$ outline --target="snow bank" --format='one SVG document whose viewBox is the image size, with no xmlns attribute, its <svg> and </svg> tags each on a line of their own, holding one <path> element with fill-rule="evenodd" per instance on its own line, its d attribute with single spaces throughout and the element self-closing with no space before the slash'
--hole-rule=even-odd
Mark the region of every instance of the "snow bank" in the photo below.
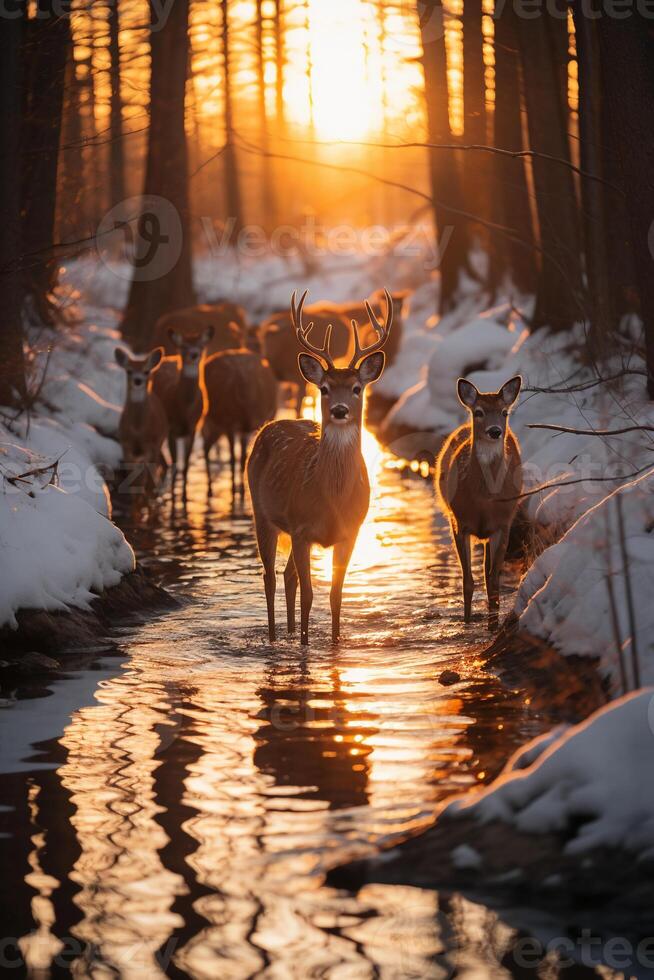
<svg viewBox="0 0 654 980">
<path fill-rule="evenodd" d="M 53 456 L 46 457 L 3 440 L 0 444 L 0 547 L 4 572 L 0 580 L 0 625 L 8 624 L 13 628 L 17 628 L 16 611 L 23 609 L 63 610 L 72 606 L 88 610 L 91 600 L 106 589 L 118 584 L 122 576 L 134 569 L 134 554 L 120 530 L 78 494 L 69 493 L 54 484 Z"/>
<path fill-rule="evenodd" d="M 538 557 L 521 582 L 515 606 L 521 629 L 544 640 L 564 653 L 599 657 L 601 672 L 610 676 L 619 691 L 621 683 L 620 650 L 625 663 L 629 685 L 633 683 L 631 629 L 627 593 L 627 581 L 631 584 L 636 643 L 642 683 L 654 684 L 654 491 L 654 476 L 646 475 L 615 491 L 587 511 L 567 532 L 561 540 Z M 619 507 L 622 514 L 628 578 L 626 577 L 619 522 Z"/>
<path fill-rule="evenodd" d="M 456 394 L 456 379 L 461 376 L 476 378 L 501 368 L 511 354 L 516 352 L 526 336 L 524 323 L 513 315 L 510 307 L 504 305 L 482 313 L 477 310 L 467 322 L 461 309 L 443 318 L 437 326 L 421 333 L 415 329 L 405 338 L 397 362 L 382 377 L 376 388 L 383 394 L 393 393 L 398 399 L 385 420 L 384 427 L 388 432 L 400 429 L 434 430 L 444 436 L 464 420 L 465 414 Z M 412 325 L 414 301 L 411 297 L 409 324 Z"/>
<path fill-rule="evenodd" d="M 56 330 L 40 329 L 31 331 L 30 340 L 35 355 L 32 385 L 40 390 L 37 402 L 29 414 L 11 420 L 11 411 L 0 426 L 0 559 L 6 572 L 0 580 L 0 625 L 17 626 L 16 613 L 21 609 L 62 610 L 71 607 L 87 609 L 91 598 L 118 584 L 123 575 L 134 569 L 134 556 L 121 531 L 110 522 L 111 502 L 103 473 L 116 471 L 121 459 L 121 448 L 116 438 L 125 383 L 124 372 L 118 369 L 113 354 L 120 337 L 117 328 L 117 311 L 84 306 L 82 321 L 77 310 L 68 308 L 69 322 Z M 77 302 L 79 294 L 69 289 L 70 298 Z"/>
<path fill-rule="evenodd" d="M 643 859 L 654 857 L 654 781 L 652 777 L 654 754 L 654 690 L 650 688 L 615 702 L 544 746 L 541 739 L 535 744 L 536 760 L 526 768 L 516 768 L 524 753 L 510 761 L 504 774 L 482 793 L 456 800 L 446 808 L 443 814 L 454 819 L 469 817 L 481 822 L 501 821 L 522 832 L 543 834 L 552 833 L 564 835 L 566 854 L 582 854 L 600 847 L 623 848 Z"/>
</svg>

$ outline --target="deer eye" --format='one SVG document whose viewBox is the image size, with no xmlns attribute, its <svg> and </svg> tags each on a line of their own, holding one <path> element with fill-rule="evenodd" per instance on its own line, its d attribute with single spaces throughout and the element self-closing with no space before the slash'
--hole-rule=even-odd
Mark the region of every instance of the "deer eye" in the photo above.
<svg viewBox="0 0 654 980">
<path fill-rule="evenodd" d="M 321 393 L 325 397 L 329 395 L 329 389 L 326 385 L 322 385 L 320 389 Z"/>
<path fill-rule="evenodd" d="M 360 385 L 355 385 L 352 390 L 353 390 L 353 394 L 358 397 L 361 393 L 361 389 L 362 390 Z"/>
<path fill-rule="evenodd" d="M 503 417 L 507 417 L 508 415 L 508 409 L 507 411 L 506 409 L 502 411 L 502 415 Z"/>
<path fill-rule="evenodd" d="M 480 419 L 484 417 L 484 411 L 480 409 L 476 409 L 473 414 L 474 414 L 474 417 Z"/>
</svg>

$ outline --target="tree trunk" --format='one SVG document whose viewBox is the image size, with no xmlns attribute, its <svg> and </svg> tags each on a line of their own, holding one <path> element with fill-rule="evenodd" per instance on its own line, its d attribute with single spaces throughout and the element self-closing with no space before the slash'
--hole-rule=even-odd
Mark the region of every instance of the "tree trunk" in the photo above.
<svg viewBox="0 0 654 980">
<path fill-rule="evenodd" d="M 448 208 L 447 203 L 457 210 L 462 208 L 461 186 L 456 157 L 451 150 L 430 150 L 429 163 L 435 222 L 441 248 L 440 261 L 441 286 L 440 291 L 440 315 L 449 311 L 454 306 L 460 271 L 466 266 L 468 251 L 468 232 L 466 220 Z M 428 0 L 419 4 L 419 9 L 423 54 L 422 61 L 424 74 L 429 143 L 451 143 L 453 139 L 449 123 L 447 69 L 444 33 L 438 26 L 443 23 L 443 8 L 440 0 Z M 449 242 L 445 236 L 451 232 Z"/>
<path fill-rule="evenodd" d="M 593 356 L 599 359 L 607 348 L 609 334 L 612 328 L 607 257 L 605 244 L 607 236 L 604 187 L 599 181 L 581 177 L 582 218 L 590 321 L 589 339 Z M 601 149 L 603 137 L 601 127 L 601 81 L 599 59 L 599 44 L 595 21 L 590 19 L 582 8 L 580 0 L 573 0 L 573 12 L 575 27 L 578 62 L 580 161 L 582 171 L 603 178 Z"/>
<path fill-rule="evenodd" d="M 491 237 L 490 258 L 490 281 L 492 289 L 497 290 L 507 274 L 519 290 L 528 293 L 535 291 L 538 266 L 534 244 L 534 233 L 524 160 L 495 155 L 492 160 L 491 211 L 495 222 L 512 230 L 514 240 L 497 233 Z M 495 81 L 494 146 L 516 153 L 526 149 L 523 139 L 521 108 L 521 82 L 514 9 L 509 4 L 495 20 Z"/>
<path fill-rule="evenodd" d="M 277 225 L 277 211 L 271 169 L 271 158 L 267 155 L 270 150 L 270 138 L 266 98 L 265 66 L 264 55 L 264 29 L 265 23 L 264 12 L 265 0 L 257 0 L 256 22 L 257 36 L 257 97 L 259 120 L 259 127 L 261 147 L 264 154 L 261 159 L 262 175 L 262 181 L 263 225 L 268 233 Z"/>
<path fill-rule="evenodd" d="M 482 0 L 464 0 L 463 13 L 463 57 L 464 143 L 481 145 L 486 143 L 485 72 L 483 55 L 482 10 Z M 463 155 L 464 197 L 466 209 L 483 217 L 488 218 L 488 184 L 489 160 L 485 153 L 467 150 Z"/>
<path fill-rule="evenodd" d="M 229 240 L 233 244 L 243 227 L 243 214 L 238 175 L 238 164 L 234 139 L 232 104 L 233 96 L 232 89 L 230 55 L 230 33 L 228 17 L 229 0 L 221 0 L 222 16 L 222 33 L 224 68 L 224 114 L 225 146 L 223 154 L 227 216 L 231 229 Z"/>
<path fill-rule="evenodd" d="M 608 104 L 612 133 L 615 137 L 615 150 L 620 167 L 633 246 L 635 269 L 645 336 L 649 396 L 654 400 L 654 183 L 650 177 L 654 172 L 654 30 L 652 21 L 633 9 L 628 18 L 616 20 L 605 15 L 597 21 L 602 63 L 603 95 Z"/>
<path fill-rule="evenodd" d="M 22 404 L 25 394 L 25 382 L 22 327 L 23 281 L 19 265 L 21 239 L 20 232 L 20 198 L 17 180 L 20 170 L 20 128 L 17 124 L 21 114 L 21 55 L 24 23 L 22 19 L 7 19 L 0 32 L 0 147 L 0 213 L 2 217 L 0 224 L 0 286 L 2 297 L 0 308 L 0 406 Z"/>
<path fill-rule="evenodd" d="M 135 233 L 136 242 L 132 283 L 123 322 L 123 333 L 136 350 L 145 350 L 150 344 L 155 323 L 163 313 L 195 303 L 192 276 L 192 247 L 190 225 L 187 149 L 185 127 L 185 95 L 189 47 L 188 24 L 189 0 L 175 0 L 165 25 L 151 32 L 150 39 L 152 59 L 150 94 L 150 125 L 142 210 Z M 152 23 L 157 23 L 157 9 L 151 8 Z"/>
<path fill-rule="evenodd" d="M 562 164 L 536 156 L 533 161 L 533 172 L 540 233 L 541 263 L 534 320 L 534 327 L 547 325 L 553 330 L 564 330 L 583 317 L 585 308 L 582 295 L 581 257 L 578 209 L 572 172 Z M 516 18 L 521 55 L 531 150 L 570 162 L 567 130 L 568 112 L 562 100 L 560 66 L 555 63 L 553 36 L 558 37 L 561 23 L 546 12 L 536 19 Z"/>
<path fill-rule="evenodd" d="M 125 187 L 125 174 L 121 87 L 121 72 L 119 38 L 120 28 L 118 1 L 108 3 L 110 75 L 110 206 L 112 207 L 124 200 L 126 196 Z"/>
<path fill-rule="evenodd" d="M 57 0 L 38 0 L 38 11 L 42 15 L 28 20 L 24 37 L 24 62 L 26 69 L 23 110 L 24 116 L 23 158 L 22 175 L 22 250 L 24 258 L 26 292 L 31 296 L 37 317 L 44 322 L 51 322 L 54 313 L 48 299 L 56 280 L 56 264 L 52 259 L 51 249 L 54 243 L 58 163 L 66 70 L 70 40 L 70 22 L 66 4 Z"/>
</svg>

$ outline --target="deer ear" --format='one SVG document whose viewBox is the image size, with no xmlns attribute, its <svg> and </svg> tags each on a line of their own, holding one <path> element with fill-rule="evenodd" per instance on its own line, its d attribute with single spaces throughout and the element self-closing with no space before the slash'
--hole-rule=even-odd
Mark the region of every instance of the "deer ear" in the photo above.
<svg viewBox="0 0 654 980">
<path fill-rule="evenodd" d="M 116 347 L 114 355 L 116 361 L 121 368 L 126 368 L 128 364 L 129 359 L 127 354 L 124 349 Z"/>
<path fill-rule="evenodd" d="M 298 356 L 298 364 L 301 375 L 307 382 L 319 387 L 322 383 L 325 373 L 323 366 L 319 360 L 311 354 L 301 352 Z"/>
<path fill-rule="evenodd" d="M 149 355 L 144 365 L 145 372 L 149 374 L 157 367 L 158 367 L 164 355 L 164 350 L 160 347 L 153 350 Z"/>
<path fill-rule="evenodd" d="M 385 364 L 385 355 L 383 351 L 373 352 L 363 360 L 359 366 L 358 373 L 362 384 L 366 385 L 377 381 L 383 372 Z"/>
<path fill-rule="evenodd" d="M 499 392 L 506 406 L 512 405 L 516 400 L 520 392 L 522 384 L 522 379 L 519 375 L 514 377 L 504 384 Z"/>
<path fill-rule="evenodd" d="M 479 394 L 478 390 L 474 384 L 463 378 L 459 378 L 457 382 L 457 388 L 458 398 L 465 407 L 469 408 L 473 408 L 477 401 Z"/>
</svg>

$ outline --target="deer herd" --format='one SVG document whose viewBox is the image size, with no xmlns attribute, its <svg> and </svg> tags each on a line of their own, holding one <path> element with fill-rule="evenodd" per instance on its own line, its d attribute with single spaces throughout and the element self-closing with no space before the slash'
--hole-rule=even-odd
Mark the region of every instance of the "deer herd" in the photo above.
<svg viewBox="0 0 654 980">
<path fill-rule="evenodd" d="M 201 305 L 165 315 L 155 326 L 156 347 L 144 357 L 132 357 L 120 346 L 114 356 L 127 375 L 126 395 L 119 428 L 125 466 L 142 468 L 152 489 L 159 474 L 172 467 L 172 487 L 180 471 L 185 499 L 190 461 L 197 430 L 202 437 L 209 495 L 212 491 L 211 451 L 222 435 L 229 443 L 232 486 L 243 491 L 246 475 L 264 581 L 270 643 L 275 641 L 276 552 L 280 533 L 290 536 L 291 549 L 284 573 L 287 631 L 294 633 L 298 584 L 300 592 L 300 633 L 302 646 L 309 642 L 309 619 L 313 598 L 310 562 L 312 544 L 334 549 L 330 600 L 333 643 L 339 642 L 341 605 L 344 580 L 357 537 L 369 507 L 370 487 L 361 445 L 365 391 L 396 357 L 402 338 L 402 318 L 393 315 L 406 295 L 382 290 L 361 304 L 306 304 L 307 292 L 291 299 L 290 312 L 275 313 L 257 329 L 250 328 L 243 309 L 229 302 Z M 499 611 L 499 581 L 522 484 L 520 449 L 508 419 L 522 386 L 518 375 L 494 392 L 480 392 L 469 380 L 457 379 L 457 394 L 470 419 L 446 438 L 436 461 L 435 484 L 437 498 L 448 521 L 462 572 L 464 620 L 470 622 L 474 587 L 471 562 L 471 538 L 483 542 L 485 579 L 490 625 L 496 624 Z M 278 385 L 296 385 L 296 418 L 277 418 Z M 320 394 L 321 423 L 300 418 L 307 385 L 314 385 Z"/>
</svg>

